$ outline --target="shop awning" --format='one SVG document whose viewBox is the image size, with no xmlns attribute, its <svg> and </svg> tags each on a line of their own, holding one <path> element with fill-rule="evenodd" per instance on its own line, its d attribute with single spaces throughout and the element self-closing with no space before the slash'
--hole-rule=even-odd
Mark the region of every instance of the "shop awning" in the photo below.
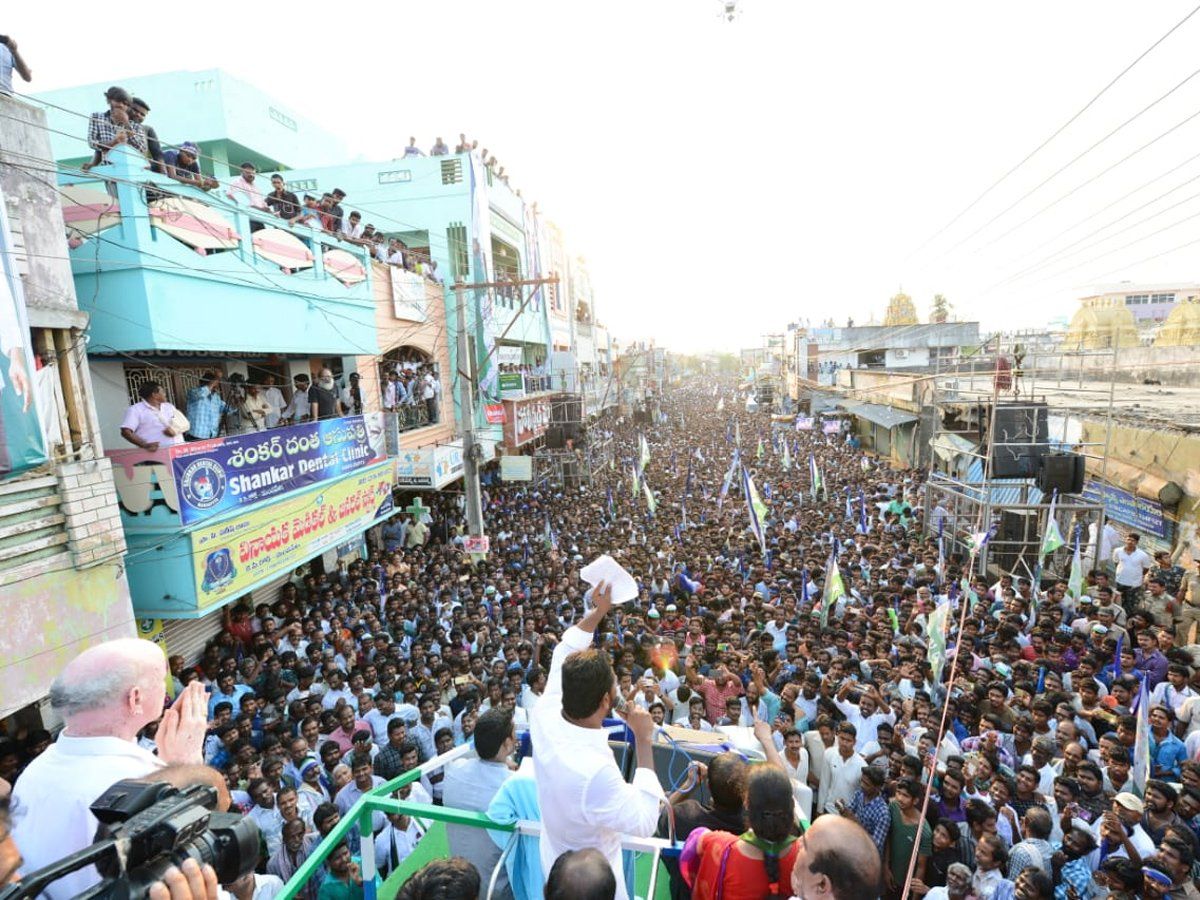
<svg viewBox="0 0 1200 900">
<path fill-rule="evenodd" d="M 890 429 L 900 425 L 917 422 L 919 417 L 905 410 L 883 405 L 851 401 L 842 401 L 839 405 L 853 414 L 880 426 Z"/>
<path fill-rule="evenodd" d="M 1167 490 L 1174 483 L 1131 465 L 1109 458 L 1106 464 L 1099 460 L 1088 459 L 1087 470 L 1090 476 L 1100 479 L 1103 471 L 1103 480 L 1114 486 L 1144 498 L 1174 505 L 1170 502 L 1178 489 L 1175 485 L 1175 491 Z"/>
</svg>

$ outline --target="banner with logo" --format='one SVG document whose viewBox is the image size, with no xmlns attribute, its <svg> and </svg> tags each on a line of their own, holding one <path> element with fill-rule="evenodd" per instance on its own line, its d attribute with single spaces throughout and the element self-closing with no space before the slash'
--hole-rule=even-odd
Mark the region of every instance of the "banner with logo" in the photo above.
<svg viewBox="0 0 1200 900">
<path fill-rule="evenodd" d="M 241 594 L 263 580 L 296 567 L 322 551 L 350 540 L 393 512 L 391 465 L 380 465 L 352 475 L 325 487 L 311 489 L 207 528 L 200 528 L 190 535 L 198 606 L 203 608 Z"/>
<path fill-rule="evenodd" d="M 382 433 L 375 435 L 363 416 L 351 416 L 244 434 L 175 445 L 169 451 L 179 498 L 179 511 L 183 524 L 187 525 L 353 472 L 385 458 Z"/>
</svg>

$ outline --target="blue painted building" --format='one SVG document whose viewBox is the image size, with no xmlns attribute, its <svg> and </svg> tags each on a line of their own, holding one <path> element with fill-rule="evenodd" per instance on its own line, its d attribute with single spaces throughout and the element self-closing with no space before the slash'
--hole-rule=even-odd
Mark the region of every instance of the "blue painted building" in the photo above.
<svg viewBox="0 0 1200 900">
<path fill-rule="evenodd" d="M 364 417 L 335 418 L 323 443 L 298 424 L 239 436 L 226 418 L 225 432 L 186 474 L 165 447 L 153 452 L 130 446 L 119 434 L 122 417 L 147 381 L 162 384 L 171 403 L 186 410 L 188 393 L 208 373 L 218 374 L 227 397 L 236 376 L 263 388 L 272 382 L 290 402 L 294 375 L 328 369 L 342 377 L 379 357 L 377 276 L 364 248 L 286 222 L 231 198 L 223 187 L 206 192 L 152 173 L 131 149 L 112 150 L 109 162 L 85 174 L 60 176 L 72 267 L 81 310 L 89 316 L 88 350 L 93 369 L 98 420 L 114 473 L 129 553 L 126 566 L 136 615 L 162 621 L 173 651 L 194 650 L 196 641 L 215 632 L 219 608 L 250 593 L 257 602 L 270 601 L 296 567 L 318 556 L 358 554 L 365 531 L 390 516 L 394 466 L 387 457 L 377 396 L 364 391 Z M 254 467 L 240 469 L 243 455 L 264 461 L 270 452 L 279 464 L 319 474 L 295 478 L 271 490 L 247 493 L 248 479 L 269 477 Z M 358 447 L 355 467 L 326 466 L 323 451 L 348 441 Z M 198 518 L 188 514 L 236 488 L 242 500 Z"/>
<path fill-rule="evenodd" d="M 287 173 L 290 187 L 298 193 L 319 194 L 337 187 L 346 192 L 348 205 L 362 212 L 363 222 L 389 238 L 397 238 L 418 258 L 432 260 L 446 285 L 446 319 L 453 334 L 450 343 L 452 367 L 458 368 L 455 283 L 492 283 L 532 279 L 551 274 L 545 265 L 542 226 L 536 211 L 479 159 L 478 154 L 461 153 L 442 156 L 411 156 L 385 162 L 294 169 Z M 550 356 L 549 289 L 545 287 L 504 287 L 464 291 L 469 347 L 473 357 L 470 367 L 485 385 L 483 399 L 499 399 L 495 379 L 488 376 L 496 365 L 547 368 Z M 503 439 L 500 427 L 487 425 L 483 404 L 479 404 L 476 424 L 498 441 Z M 525 394 L 539 393 L 541 385 L 534 384 Z"/>
</svg>

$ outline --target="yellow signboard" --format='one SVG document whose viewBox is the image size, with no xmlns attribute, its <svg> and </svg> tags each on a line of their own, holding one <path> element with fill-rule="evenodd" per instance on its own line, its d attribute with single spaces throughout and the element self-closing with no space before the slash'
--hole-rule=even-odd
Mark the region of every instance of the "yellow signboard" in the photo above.
<svg viewBox="0 0 1200 900">
<path fill-rule="evenodd" d="M 392 512 L 392 465 L 391 461 L 356 472 L 339 480 L 194 531 L 191 535 L 194 576 L 198 606 L 202 608 L 242 593 L 260 581 L 293 568 L 322 550 L 358 535 Z"/>
</svg>

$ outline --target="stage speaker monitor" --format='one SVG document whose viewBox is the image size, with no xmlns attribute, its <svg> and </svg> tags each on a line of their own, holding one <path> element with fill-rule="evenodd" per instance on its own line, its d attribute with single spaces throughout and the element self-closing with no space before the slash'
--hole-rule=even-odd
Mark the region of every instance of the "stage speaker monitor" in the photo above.
<svg viewBox="0 0 1200 900">
<path fill-rule="evenodd" d="M 1002 510 L 998 531 L 989 546 L 989 561 L 1003 572 L 1012 572 L 1022 556 L 1032 569 L 1033 559 L 1040 542 L 1036 510 Z"/>
<path fill-rule="evenodd" d="M 548 427 L 545 433 L 545 446 L 550 449 L 563 449 L 565 446 L 563 427 L 560 425 L 553 425 Z"/>
<path fill-rule="evenodd" d="M 993 429 L 992 462 L 992 478 L 1033 478 L 1039 473 L 1041 457 L 1048 451 L 1048 406 L 1044 403 L 995 404 L 994 411 L 995 421 Z"/>
<path fill-rule="evenodd" d="M 1083 491 L 1085 479 L 1085 457 L 1079 453 L 1046 453 L 1042 458 L 1037 478 L 1037 485 L 1045 495 L 1057 490 L 1061 494 L 1079 494 Z"/>
</svg>

